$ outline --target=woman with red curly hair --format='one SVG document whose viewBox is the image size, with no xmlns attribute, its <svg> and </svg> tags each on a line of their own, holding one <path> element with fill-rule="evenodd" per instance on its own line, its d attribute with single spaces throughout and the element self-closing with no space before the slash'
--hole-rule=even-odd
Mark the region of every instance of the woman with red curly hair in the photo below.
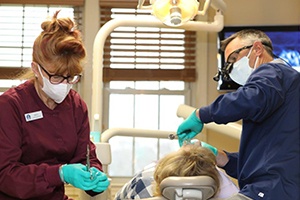
<svg viewBox="0 0 300 200">
<path fill-rule="evenodd" d="M 14 88 L 10 89 L 0 96 L 0 194 L 0 200 L 26 199 L 31 200 L 51 200 L 68 199 L 64 190 L 64 183 L 68 183 L 87 192 L 91 196 L 97 195 L 107 189 L 109 182 L 106 175 L 102 171 L 102 163 L 96 158 L 95 146 L 90 140 L 90 131 L 87 106 L 76 91 L 71 87 L 79 81 L 83 68 L 83 63 L 86 56 L 86 52 L 79 31 L 75 29 L 75 23 L 70 18 L 57 18 L 58 10 L 51 20 L 43 22 L 41 26 L 43 30 L 34 42 L 31 71 L 25 76 L 30 79 Z M 86 152 L 90 150 L 90 171 L 86 166 Z"/>
</svg>

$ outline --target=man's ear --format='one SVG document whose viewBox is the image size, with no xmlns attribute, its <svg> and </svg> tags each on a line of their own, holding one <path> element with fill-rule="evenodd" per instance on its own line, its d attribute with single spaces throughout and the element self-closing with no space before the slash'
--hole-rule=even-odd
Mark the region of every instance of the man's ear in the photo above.
<svg viewBox="0 0 300 200">
<path fill-rule="evenodd" d="M 260 41 L 256 41 L 255 43 L 254 41 L 253 47 L 254 53 L 255 51 L 256 56 L 260 56 L 263 52 L 264 48 L 262 43 Z"/>
</svg>

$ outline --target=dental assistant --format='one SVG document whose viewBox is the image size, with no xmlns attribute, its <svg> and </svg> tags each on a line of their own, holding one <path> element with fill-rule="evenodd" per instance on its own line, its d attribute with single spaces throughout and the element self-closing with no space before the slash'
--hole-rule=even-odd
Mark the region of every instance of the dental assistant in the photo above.
<svg viewBox="0 0 300 200">
<path fill-rule="evenodd" d="M 236 91 L 219 96 L 213 103 L 196 110 L 179 126 L 177 133 L 181 144 L 184 139 L 194 138 L 202 129 L 204 124 L 212 122 L 219 124 L 227 124 L 227 123 L 242 120 L 242 131 L 240 143 L 239 152 L 231 153 L 221 150 L 217 150 L 217 162 L 218 166 L 226 170 L 226 173 L 233 177 L 238 179 L 240 189 L 239 193 L 229 198 L 231 200 L 246 200 L 250 199 L 261 200 L 300 200 L 300 194 L 300 74 L 280 59 L 275 59 L 272 50 L 272 43 L 266 34 L 258 30 L 243 30 L 232 35 L 228 38 L 221 42 L 221 49 L 224 51 L 227 62 L 227 66 L 231 65 L 231 71 L 229 75 L 233 80 L 242 85 Z"/>
<path fill-rule="evenodd" d="M 107 177 L 102 171 L 102 163 L 96 158 L 95 146 L 90 140 L 90 132 L 87 106 L 76 91 L 72 90 L 72 86 L 79 81 L 83 68 L 83 63 L 86 53 L 79 31 L 75 29 L 75 23 L 70 18 L 56 18 L 60 11 L 56 11 L 52 19 L 41 24 L 42 31 L 34 43 L 30 79 L 16 87 L 8 90 L 0 96 L 0 200 L 59 200 L 68 199 L 64 190 L 64 183 L 68 183 L 87 192 L 90 196 L 94 196 L 106 190 L 109 184 Z M 86 165 L 86 157 L 88 144 L 90 149 L 90 160 L 91 168 L 88 172 Z"/>
</svg>

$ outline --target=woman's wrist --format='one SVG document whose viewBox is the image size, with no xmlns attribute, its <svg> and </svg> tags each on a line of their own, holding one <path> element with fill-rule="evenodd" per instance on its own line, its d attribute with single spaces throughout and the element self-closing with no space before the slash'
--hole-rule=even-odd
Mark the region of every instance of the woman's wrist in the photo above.
<svg viewBox="0 0 300 200">
<path fill-rule="evenodd" d="M 59 175 L 61 179 L 62 182 L 66 184 L 68 183 L 64 180 L 63 170 L 62 169 L 64 165 L 65 167 L 66 164 L 62 165 L 59 167 Z"/>
</svg>

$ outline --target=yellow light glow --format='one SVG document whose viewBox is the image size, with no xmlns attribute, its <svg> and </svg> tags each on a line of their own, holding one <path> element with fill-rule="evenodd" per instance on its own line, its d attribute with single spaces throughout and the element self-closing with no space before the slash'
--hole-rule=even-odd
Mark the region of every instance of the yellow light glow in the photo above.
<svg viewBox="0 0 300 200">
<path fill-rule="evenodd" d="M 199 2 L 196 0 L 156 0 L 153 2 L 152 9 L 153 15 L 155 16 L 165 24 L 169 26 L 179 26 L 188 21 L 194 18 L 198 11 L 199 7 Z M 171 9 L 175 7 L 180 9 L 174 9 L 177 11 L 179 10 L 180 13 L 173 13 L 175 16 L 181 18 L 181 23 L 175 24 L 171 22 Z"/>
</svg>

